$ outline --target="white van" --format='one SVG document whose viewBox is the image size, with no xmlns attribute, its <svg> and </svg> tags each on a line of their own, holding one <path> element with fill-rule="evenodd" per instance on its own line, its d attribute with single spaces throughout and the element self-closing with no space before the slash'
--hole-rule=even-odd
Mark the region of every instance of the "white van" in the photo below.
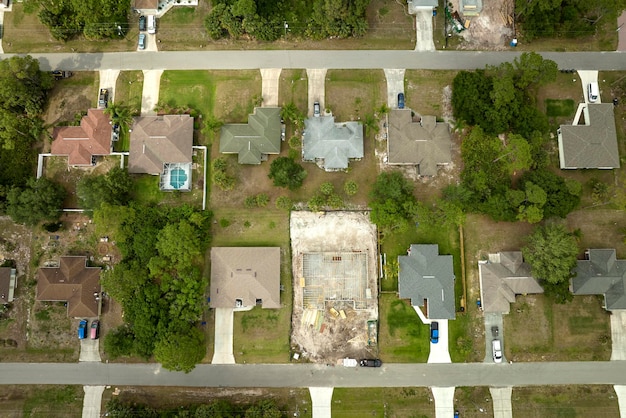
<svg viewBox="0 0 626 418">
<path fill-rule="evenodd" d="M 492 349 L 493 359 L 495 363 L 501 363 L 502 361 L 502 353 L 501 344 L 500 340 L 496 339 L 492 341 Z"/>
<path fill-rule="evenodd" d="M 155 34 L 156 32 L 156 20 L 155 15 L 148 15 L 148 19 L 147 30 L 149 34 Z"/>
<path fill-rule="evenodd" d="M 599 100 L 599 87 L 597 82 L 590 82 L 588 86 L 588 96 L 589 102 L 593 103 Z"/>
</svg>

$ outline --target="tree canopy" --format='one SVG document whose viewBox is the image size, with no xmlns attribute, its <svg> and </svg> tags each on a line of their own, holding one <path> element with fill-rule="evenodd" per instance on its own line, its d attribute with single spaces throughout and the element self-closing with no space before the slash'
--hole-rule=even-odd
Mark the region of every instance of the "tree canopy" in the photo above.
<svg viewBox="0 0 626 418">
<path fill-rule="evenodd" d="M 15 222 L 30 225 L 34 225 L 44 221 L 56 221 L 60 216 L 66 192 L 63 187 L 49 179 L 43 177 L 39 179 L 30 178 L 27 182 L 26 187 L 20 188 L 15 187 L 8 192 L 7 199 L 7 213 Z"/>
<path fill-rule="evenodd" d="M 417 201 L 413 193 L 413 185 L 398 171 L 384 172 L 379 174 L 373 187 L 369 194 L 369 205 L 372 210 L 370 214 L 370 218 L 379 228 L 405 230 L 414 222 L 417 212 Z"/>
<path fill-rule="evenodd" d="M 538 226 L 527 239 L 528 243 L 522 250 L 525 261 L 530 264 L 532 274 L 535 278 L 543 280 L 551 284 L 558 284 L 562 282 L 567 282 L 571 276 L 571 270 L 575 267 L 578 250 L 578 243 L 576 237 L 571 233 L 567 231 L 563 225 L 555 223 L 551 223 L 544 226 Z"/>
<path fill-rule="evenodd" d="M 115 166 L 104 175 L 96 175 L 86 176 L 80 179 L 76 186 L 80 207 L 87 209 L 97 209 L 104 203 L 111 205 L 126 205 L 130 200 L 133 187 L 133 182 L 127 170 Z"/>
<path fill-rule="evenodd" d="M 273 185 L 280 187 L 286 187 L 292 190 L 294 190 L 300 187 L 306 177 L 307 173 L 305 169 L 293 159 L 288 157 L 278 157 L 271 163 L 270 170 L 268 177 L 273 180 Z"/>
</svg>

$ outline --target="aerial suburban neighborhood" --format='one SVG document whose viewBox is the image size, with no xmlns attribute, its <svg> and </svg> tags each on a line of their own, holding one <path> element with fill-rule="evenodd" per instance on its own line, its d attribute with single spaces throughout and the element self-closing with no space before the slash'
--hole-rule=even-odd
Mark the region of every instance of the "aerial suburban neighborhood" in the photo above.
<svg viewBox="0 0 626 418">
<path fill-rule="evenodd" d="M 3 0 L 0 7 L 0 417 L 403 417 L 626 417 L 626 0 L 311 0 L 89 0 Z"/>
</svg>

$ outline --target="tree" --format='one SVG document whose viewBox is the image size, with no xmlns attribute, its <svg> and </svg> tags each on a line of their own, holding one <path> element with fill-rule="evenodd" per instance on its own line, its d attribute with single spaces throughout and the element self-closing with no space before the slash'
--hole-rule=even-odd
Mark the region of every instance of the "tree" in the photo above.
<svg viewBox="0 0 626 418">
<path fill-rule="evenodd" d="M 132 123 L 133 119 L 133 115 L 131 109 L 125 104 L 115 102 L 117 103 L 110 103 L 104 111 L 104 113 L 110 117 L 112 123 L 120 126 L 123 131 L 127 131 L 130 127 Z"/>
<path fill-rule="evenodd" d="M 379 174 L 374 185 L 369 195 L 370 200 L 369 204 L 371 208 L 370 217 L 373 223 L 382 228 L 391 229 L 406 230 L 415 217 L 417 210 L 417 201 L 413 193 L 413 186 L 405 179 L 401 173 L 397 171 L 391 172 L 383 172 Z"/>
<path fill-rule="evenodd" d="M 284 157 L 280 157 L 271 162 L 270 170 L 268 177 L 273 180 L 274 185 L 280 187 L 286 187 L 293 190 L 300 188 L 307 174 L 306 170 L 299 164 L 295 162 L 292 158 Z"/>
<path fill-rule="evenodd" d="M 133 334 L 127 325 L 122 325 L 112 330 L 111 332 L 107 333 L 104 339 L 104 351 L 111 359 L 115 359 L 119 357 L 131 355 L 133 344 Z"/>
<path fill-rule="evenodd" d="M 546 169 L 539 169 L 541 170 L 528 171 L 521 177 L 520 182 L 524 186 L 529 183 L 540 187 L 546 194 L 546 201 L 543 207 L 543 214 L 545 219 L 557 216 L 563 218 L 569 213 L 577 207 L 580 202 L 580 193 L 582 189 L 576 186 L 575 181 L 566 182 L 564 178 Z"/>
<path fill-rule="evenodd" d="M 179 221 L 181 222 L 168 224 L 159 232 L 155 246 L 160 256 L 164 258 L 169 269 L 179 271 L 179 272 L 192 265 L 196 258 L 201 254 L 202 250 L 201 239 L 195 228 L 186 220 L 183 219 Z M 153 275 L 156 273 L 151 271 Z"/>
<path fill-rule="evenodd" d="M 60 185 L 44 177 L 36 180 L 33 178 L 29 179 L 24 189 L 16 188 L 11 189 L 7 196 L 7 213 L 15 222 L 30 225 L 34 225 L 42 221 L 47 221 L 52 222 L 57 220 L 60 215 L 66 193 L 64 188 Z"/>
<path fill-rule="evenodd" d="M 571 271 L 576 265 L 576 259 L 578 252 L 578 244 L 575 236 L 566 230 L 564 226 L 560 224 L 553 223 L 542 226 L 538 226 L 527 239 L 528 243 L 522 250 L 525 261 L 530 264 L 532 274 L 535 278 L 540 279 L 552 284 L 557 284 L 563 282 L 568 281 L 572 274 Z"/>
<path fill-rule="evenodd" d="M 206 354 L 206 349 L 204 341 L 204 335 L 195 327 L 190 327 L 177 323 L 170 327 L 169 331 L 159 339 L 155 345 L 154 352 L 155 359 L 161 363 L 165 369 L 176 371 L 183 371 L 187 373 L 194 369 L 196 364 L 200 362 Z"/>
<path fill-rule="evenodd" d="M 418 202 L 417 217 L 420 224 L 421 225 L 438 228 L 447 228 L 456 227 L 464 224 L 465 220 L 465 214 L 461 206 L 454 201 L 438 199 L 431 207 Z"/>
<path fill-rule="evenodd" d="M 358 184 L 351 180 L 349 180 L 344 183 L 344 193 L 348 196 L 354 196 L 358 191 Z"/>
<path fill-rule="evenodd" d="M 103 204 L 122 206 L 126 205 L 130 200 L 134 184 L 130 176 L 126 170 L 119 167 L 114 167 L 106 175 L 96 175 L 86 176 L 80 179 L 76 187 L 76 191 L 80 207 L 88 209 L 97 209 Z"/>
</svg>

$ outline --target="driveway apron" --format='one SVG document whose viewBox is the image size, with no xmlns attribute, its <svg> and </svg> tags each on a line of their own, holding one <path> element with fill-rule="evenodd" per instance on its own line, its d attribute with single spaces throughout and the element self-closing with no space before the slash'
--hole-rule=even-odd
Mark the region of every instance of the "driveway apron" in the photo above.
<svg viewBox="0 0 626 418">
<path fill-rule="evenodd" d="M 233 353 L 233 334 L 234 310 L 230 308 L 215 308 L 215 338 L 214 355 L 212 360 L 212 364 L 235 364 L 235 361 Z"/>
<path fill-rule="evenodd" d="M 262 100 L 263 98 L 262 106 L 271 107 L 278 107 L 279 81 L 281 70 L 280 68 L 272 68 L 270 69 L 260 69 L 262 80 Z"/>
<path fill-rule="evenodd" d="M 321 112 L 323 113 L 325 108 L 325 80 L 327 69 L 307 69 L 308 85 L 308 115 L 309 117 L 313 116 L 313 106 L 316 101 L 320 103 Z"/>
<path fill-rule="evenodd" d="M 492 398 L 493 404 L 494 418 L 512 418 L 512 406 L 511 401 L 512 387 L 507 387 L 501 388 L 491 387 L 489 388 Z"/>
<path fill-rule="evenodd" d="M 109 93 L 108 99 L 110 103 L 114 102 L 116 81 L 119 75 L 120 70 L 99 70 L 99 89 L 104 89 L 108 89 Z M 98 90 L 98 95 L 99 93 L 100 90 Z"/>
<path fill-rule="evenodd" d="M 582 90 L 585 103 L 588 103 L 589 99 L 588 97 L 587 90 L 589 83 L 593 82 L 597 82 L 598 78 L 598 71 L 583 71 L 579 70 L 578 73 L 581 83 Z M 601 103 L 601 98 L 600 96 L 595 103 Z"/>
<path fill-rule="evenodd" d="M 105 386 L 83 386 L 85 394 L 83 403 L 82 418 L 99 418 L 101 415 L 101 410 L 102 396 Z"/>
<path fill-rule="evenodd" d="M 435 418 L 448 418 L 453 417 L 454 413 L 454 397 L 455 387 L 431 387 L 431 389 L 435 403 Z"/>
<path fill-rule="evenodd" d="M 415 51 L 434 51 L 435 49 L 433 38 L 433 27 L 432 22 L 433 18 L 431 10 L 418 10 L 415 15 L 416 19 L 415 23 L 416 27 L 416 42 Z"/>
<path fill-rule="evenodd" d="M 163 70 L 143 70 L 144 77 L 142 95 L 141 116 L 157 115 L 154 110 L 159 98 L 160 80 Z"/>
<path fill-rule="evenodd" d="M 397 108 L 397 99 L 398 93 L 404 93 L 404 83 L 405 69 L 384 69 L 384 73 L 386 78 L 387 84 L 387 104 L 389 108 Z"/>
<path fill-rule="evenodd" d="M 332 396 L 334 388 L 332 387 L 309 387 L 310 394 L 312 403 L 312 418 L 331 418 L 331 406 Z"/>
</svg>

